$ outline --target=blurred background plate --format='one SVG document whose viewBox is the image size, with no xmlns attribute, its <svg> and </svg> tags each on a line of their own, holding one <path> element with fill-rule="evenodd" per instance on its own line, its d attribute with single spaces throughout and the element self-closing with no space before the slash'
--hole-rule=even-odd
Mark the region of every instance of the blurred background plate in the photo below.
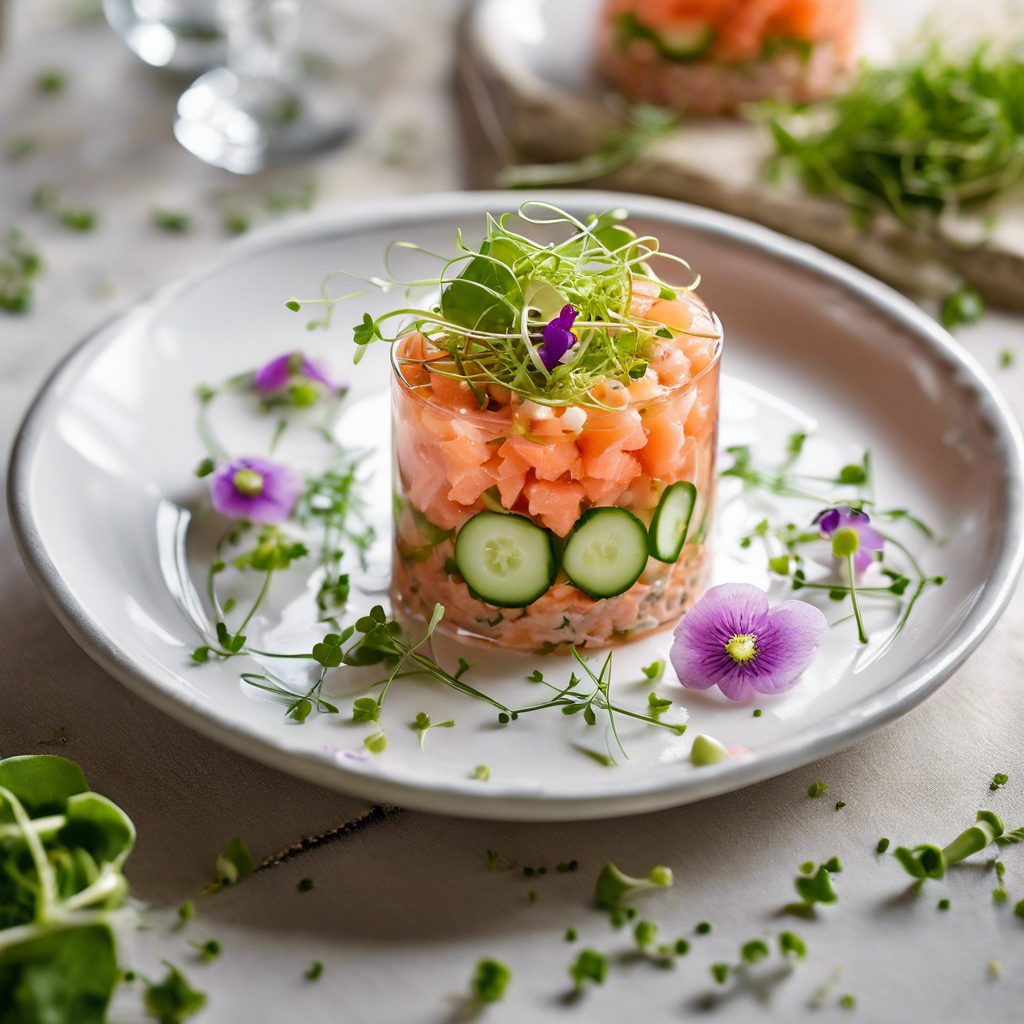
<svg viewBox="0 0 1024 1024">
<path fill-rule="evenodd" d="M 928 549 L 926 570 L 949 576 L 946 585 L 929 591 L 896 641 L 861 649 L 851 631 L 832 629 L 812 669 L 791 692 L 758 702 L 763 717 L 709 694 L 681 691 L 667 677 L 658 687 L 690 722 L 686 737 L 640 725 L 623 736 L 631 758 L 612 770 L 579 753 L 578 743 L 595 742 L 575 717 L 532 715 L 501 729 L 489 709 L 427 683 L 412 682 L 391 693 L 387 753 L 370 757 L 361 744 L 368 729 L 350 720 L 350 670 L 329 677 L 325 694 L 342 705 L 342 714 L 313 716 L 303 725 L 285 722 L 280 705 L 254 700 L 240 684 L 236 663 L 192 665 L 189 654 L 198 642 L 173 590 L 189 576 L 176 562 L 182 526 L 204 490 L 192 473 L 203 452 L 191 429 L 196 383 L 220 379 L 310 341 L 303 322 L 282 305 L 289 295 L 309 295 L 330 268 L 375 275 L 386 243 L 401 237 L 438 252 L 450 251 L 458 228 L 470 244 L 482 234 L 484 213 L 516 209 L 522 197 L 508 192 L 425 196 L 301 218 L 235 245 L 219 263 L 138 303 L 78 347 L 51 377 L 28 415 L 15 449 L 9 487 L 12 521 L 29 568 L 64 624 L 89 653 L 122 682 L 166 712 L 243 753 L 302 777 L 377 801 L 446 813 L 505 819 L 567 820 L 647 811 L 732 790 L 825 756 L 903 714 L 939 686 L 990 629 L 1008 599 L 1022 559 L 1021 438 L 1004 405 L 973 361 L 925 313 L 881 284 L 800 243 L 729 217 L 656 198 L 570 192 L 544 195 L 578 216 L 624 204 L 639 229 L 659 235 L 664 249 L 685 255 L 703 275 L 701 293 L 726 325 L 723 439 L 780 450 L 790 430 L 806 429 L 833 466 L 871 448 L 884 502 L 912 509 L 934 523 L 948 543 Z M 338 435 L 352 445 L 374 436 L 376 526 L 388 531 L 387 352 L 374 349 L 357 371 Z M 568 661 L 493 653 L 473 672 L 473 684 L 518 706 L 531 699 L 530 670 L 567 675 Z M 618 648 L 613 669 L 621 701 L 643 703 L 651 686 L 639 669 L 668 651 L 669 633 Z M 347 364 L 351 327 L 366 310 L 378 315 L 392 300 L 376 295 L 336 310 L 334 334 L 316 337 Z M 749 752 L 715 766 L 696 769 L 688 761 L 690 741 L 702 731 Z M 718 545 L 720 578 L 766 582 L 762 555 L 732 558 L 735 537 Z M 435 721 L 454 716 L 458 727 L 432 734 L 422 750 L 408 721 L 425 708 Z M 362 581 L 350 613 L 380 601 L 382 581 Z M 491 766 L 489 783 L 469 778 L 481 762 Z M 460 650 L 448 643 L 440 653 L 453 663 Z"/>
</svg>

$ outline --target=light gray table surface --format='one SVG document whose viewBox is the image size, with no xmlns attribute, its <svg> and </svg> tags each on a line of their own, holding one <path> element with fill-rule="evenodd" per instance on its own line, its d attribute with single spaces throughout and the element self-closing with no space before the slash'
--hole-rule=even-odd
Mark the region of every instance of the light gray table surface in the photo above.
<svg viewBox="0 0 1024 1024">
<path fill-rule="evenodd" d="M 705 1015 L 720 1020 L 1010 1021 L 1024 1019 L 1024 923 L 1012 910 L 1024 893 L 1024 847 L 1004 851 L 1010 901 L 995 906 L 993 859 L 980 858 L 914 898 L 897 863 L 874 853 L 877 840 L 949 839 L 985 804 L 1016 825 L 1024 822 L 1024 596 L 1019 595 L 976 655 L 927 703 L 881 733 L 827 760 L 737 793 L 676 810 L 610 821 L 533 825 L 458 820 L 368 805 L 272 771 L 209 742 L 130 694 L 83 655 L 46 608 L 19 561 L 5 516 L 0 522 L 0 756 L 39 751 L 58 752 L 81 762 L 93 787 L 121 804 L 136 822 L 140 839 L 127 868 L 136 896 L 151 908 L 125 959 L 150 976 L 171 959 L 210 997 L 199 1024 L 323 1021 L 429 1022 L 459 1019 L 469 977 L 480 956 L 502 958 L 514 972 L 508 997 L 483 1015 L 495 1022 L 669 1020 Z M 214 256 L 226 242 L 214 196 L 220 189 L 252 191 L 317 178 L 321 204 L 461 186 L 459 147 L 449 85 L 455 0 L 377 0 L 372 11 L 390 38 L 367 127 L 352 145 L 303 167 L 244 182 L 198 164 L 174 144 L 169 129 L 179 81 L 143 68 L 101 24 L 67 19 L 81 5 L 20 0 L 0 63 L 0 141 L 29 132 L 42 140 L 37 154 L 15 165 L 0 163 L 0 225 L 20 223 L 44 252 L 47 268 L 31 315 L 0 318 L 0 441 L 8 449 L 24 410 L 56 361 L 88 331 L 148 289 Z M 637 873 L 662 863 L 675 870 L 675 888 L 644 898 L 641 913 L 660 922 L 665 938 L 689 937 L 692 951 L 669 972 L 628 958 L 632 937 L 589 906 L 595 875 L 607 859 Z M 766 1001 L 745 985 L 728 984 L 710 1014 L 699 1003 L 713 988 L 710 964 L 735 960 L 741 941 L 794 928 L 810 946 L 807 961 L 772 985 Z M 992 313 L 961 336 L 1024 417 L 1024 320 Z M 840 902 L 809 921 L 780 917 L 799 864 L 835 855 L 843 862 Z M 170 928 L 176 906 L 209 882 L 217 852 L 238 833 L 258 860 L 276 861 L 233 888 L 197 899 L 197 916 L 183 931 Z M 73 235 L 31 208 L 30 195 L 42 183 L 60 184 L 68 196 L 103 212 L 95 233 Z M 584 944 L 613 955 L 609 982 L 577 1002 L 566 1002 L 569 961 Z M 487 872 L 487 848 L 532 865 L 579 859 L 580 871 L 534 879 Z M 196 230 L 182 237 L 159 234 L 147 221 L 154 205 L 187 208 L 198 216 Z M 67 93 L 44 100 L 31 85 L 41 68 L 68 69 Z M 213 964 L 200 963 L 187 941 L 220 939 L 225 953 Z M 126 990 L 115 1005 L 115 1021 L 141 1020 L 138 995 Z M 324 961 L 323 978 L 307 983 L 302 973 L 314 958 Z M 830 787 L 824 799 L 808 800 L 807 786 L 818 779 Z M 998 353 L 1016 351 L 1019 368 L 999 369 Z M 995 771 L 1011 775 L 1003 792 L 988 792 Z M 807 1005 L 821 986 L 829 987 L 819 1010 Z M 67 744 L 40 745 L 63 726 Z M 853 1012 L 837 1005 L 846 992 L 858 999 Z M 714 925 L 706 938 L 692 933 L 703 919 Z M 566 926 L 579 928 L 579 943 L 564 942 Z M 315 879 L 312 892 L 296 892 L 303 877 Z M 992 960 L 1002 963 L 1002 978 L 989 977 Z M 940 895 L 952 899 L 949 912 L 936 910 Z"/>
</svg>

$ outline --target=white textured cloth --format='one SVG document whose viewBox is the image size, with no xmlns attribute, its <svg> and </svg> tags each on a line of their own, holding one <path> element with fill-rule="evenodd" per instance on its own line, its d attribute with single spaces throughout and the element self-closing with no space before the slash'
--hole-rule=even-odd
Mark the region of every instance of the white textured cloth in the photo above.
<svg viewBox="0 0 1024 1024">
<path fill-rule="evenodd" d="M 164 958 L 178 963 L 211 998 L 200 1024 L 279 1024 L 284 1021 L 429 1022 L 461 1019 L 468 980 L 479 957 L 493 956 L 509 964 L 514 976 L 506 1001 L 485 1011 L 491 1022 L 673 1020 L 704 1015 L 703 998 L 718 990 L 717 1020 L 1012 1021 L 1024 1016 L 1024 923 L 1012 910 L 1024 893 L 1024 847 L 1004 851 L 1009 902 L 995 905 L 992 861 L 981 858 L 913 897 L 895 861 L 875 855 L 876 841 L 948 840 L 985 804 L 1015 825 L 1024 823 L 1024 597 L 1019 597 L 977 655 L 929 702 L 880 734 L 820 763 L 732 795 L 671 811 L 614 821 L 536 825 L 480 823 L 392 810 L 378 811 L 218 894 L 198 899 L 196 918 L 181 932 L 169 928 L 175 906 L 210 881 L 215 857 L 232 835 L 240 835 L 259 862 L 364 815 L 368 805 L 289 778 L 219 747 L 134 698 L 80 652 L 46 608 L 20 565 L 5 518 L 0 529 L 0 756 L 37 751 L 64 753 L 82 763 L 93 786 L 122 805 L 138 825 L 139 843 L 127 866 L 137 896 L 157 909 L 129 956 L 134 966 L 155 977 Z M 322 203 L 459 186 L 460 174 L 448 81 L 455 0 L 378 0 L 373 7 L 396 41 L 370 126 L 354 144 L 311 165 L 246 182 L 202 166 L 178 148 L 169 133 L 179 83 L 142 67 L 101 24 L 62 25 L 63 6 L 22 0 L 0 69 L 0 145 L 15 135 L 39 135 L 39 150 L 17 164 L 0 164 L 0 226 L 19 222 L 39 245 L 48 263 L 31 316 L 0 316 L 0 430 L 5 450 L 34 392 L 60 356 L 87 331 L 150 287 L 214 256 L 224 241 L 214 196 L 218 190 L 254 192 L 316 176 Z M 627 956 L 633 939 L 589 906 L 597 871 L 609 858 L 630 872 L 665 863 L 675 871 L 675 886 L 637 901 L 668 941 L 685 936 L 692 947 L 672 971 Z M 737 962 L 740 943 L 789 928 L 806 939 L 809 959 L 760 994 L 741 983 L 714 984 L 710 965 Z M 1001 349 L 1024 351 L 1024 320 L 990 314 L 962 338 L 993 373 L 1022 416 L 1024 369 L 997 369 Z M 840 901 L 809 920 L 779 916 L 801 862 L 841 858 Z M 93 234 L 73 235 L 30 208 L 30 195 L 43 182 L 60 186 L 71 201 L 100 209 L 102 222 Z M 568 1004 L 568 964 L 584 945 L 612 954 L 608 982 Z M 183 208 L 196 216 L 196 230 L 182 237 L 159 234 L 148 223 L 152 206 Z M 487 849 L 549 870 L 543 878 L 487 871 Z M 64 95 L 44 100 L 32 88 L 39 70 L 66 68 L 70 83 Z M 202 965 L 186 943 L 214 937 L 224 946 L 220 960 Z M 139 996 L 128 991 L 119 999 L 115 1020 L 140 1020 Z M 1004 791 L 988 792 L 995 771 L 1011 775 Z M 320 981 L 302 978 L 312 960 L 325 963 Z M 562 875 L 553 866 L 575 857 L 580 871 Z M 830 785 L 820 800 L 806 795 L 815 780 Z M 67 744 L 41 747 L 61 727 Z M 855 1011 L 839 1007 L 846 992 L 857 997 Z M 1002 962 L 1002 979 L 989 978 L 991 960 Z M 712 923 L 710 935 L 693 934 L 699 921 Z M 562 938 L 570 925 L 580 931 L 577 943 Z M 295 888 L 304 876 L 315 882 L 308 893 Z M 823 985 L 819 1011 L 807 1006 Z"/>
</svg>

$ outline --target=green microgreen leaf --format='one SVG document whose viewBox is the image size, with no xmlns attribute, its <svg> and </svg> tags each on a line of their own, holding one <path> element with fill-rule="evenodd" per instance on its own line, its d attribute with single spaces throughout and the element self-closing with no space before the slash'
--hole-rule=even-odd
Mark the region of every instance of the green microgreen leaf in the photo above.
<svg viewBox="0 0 1024 1024">
<path fill-rule="evenodd" d="M 217 859 L 215 869 L 215 876 L 217 884 L 222 886 L 234 884 L 255 870 L 255 863 L 251 855 L 239 837 L 235 836 L 228 843 L 224 851 Z"/>
<path fill-rule="evenodd" d="M 147 1015 L 156 1019 L 162 1024 L 179 1024 L 200 1011 L 206 1004 L 206 995 L 192 988 L 188 981 L 180 971 L 164 960 L 169 972 L 160 983 L 147 982 L 144 1000 Z"/>
<path fill-rule="evenodd" d="M 497 1002 L 504 998 L 511 980 L 511 973 L 508 967 L 499 961 L 487 957 L 478 961 L 470 986 L 473 1000 L 481 1004 L 487 1004 Z"/>
<path fill-rule="evenodd" d="M 583 949 L 570 967 L 569 972 L 578 993 L 587 984 L 603 985 L 606 979 L 608 970 L 608 958 L 594 949 Z"/>
</svg>

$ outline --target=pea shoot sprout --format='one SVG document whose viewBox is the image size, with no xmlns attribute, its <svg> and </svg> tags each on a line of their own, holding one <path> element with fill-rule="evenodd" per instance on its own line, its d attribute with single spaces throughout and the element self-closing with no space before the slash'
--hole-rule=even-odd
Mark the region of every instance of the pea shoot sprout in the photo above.
<svg viewBox="0 0 1024 1024">
<path fill-rule="evenodd" d="M 624 899 L 637 893 L 654 888 L 670 888 L 673 883 L 673 874 L 670 868 L 656 865 L 645 878 L 636 878 L 627 875 L 612 863 L 608 861 L 603 867 L 595 885 L 595 903 L 603 909 L 614 909 L 620 907 Z"/>
</svg>

